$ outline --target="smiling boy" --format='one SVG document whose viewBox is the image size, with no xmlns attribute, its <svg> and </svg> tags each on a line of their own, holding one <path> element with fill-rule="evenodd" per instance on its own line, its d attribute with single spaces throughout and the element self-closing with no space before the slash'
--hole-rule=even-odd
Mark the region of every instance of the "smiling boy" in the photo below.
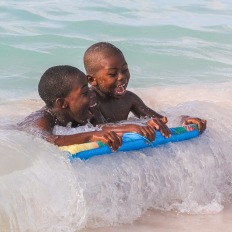
<svg viewBox="0 0 232 232">
<path fill-rule="evenodd" d="M 91 111 L 94 115 L 94 119 L 93 123 L 97 124 L 118 122 L 127 119 L 130 112 L 132 112 L 138 118 L 148 117 L 153 118 L 147 122 L 148 124 L 161 132 L 166 137 L 170 137 L 170 129 L 165 125 L 167 122 L 167 118 L 159 114 L 152 109 L 145 105 L 143 101 L 134 93 L 127 90 L 127 86 L 130 79 L 130 74 L 127 63 L 123 54 L 117 47 L 110 43 L 104 42 L 101 42 L 94 44 L 87 49 L 84 55 L 84 63 L 89 84 L 91 85 Z M 200 133 L 206 128 L 206 121 L 198 118 L 189 118 L 184 121 L 185 124 L 192 123 L 197 123 Z"/>
</svg>

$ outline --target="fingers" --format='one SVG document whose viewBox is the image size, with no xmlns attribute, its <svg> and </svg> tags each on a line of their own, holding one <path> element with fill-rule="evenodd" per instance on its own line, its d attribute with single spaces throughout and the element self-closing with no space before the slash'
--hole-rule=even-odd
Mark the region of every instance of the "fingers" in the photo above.
<svg viewBox="0 0 232 232">
<path fill-rule="evenodd" d="M 99 140 L 104 143 L 108 145 L 112 150 L 114 152 L 120 147 L 122 143 L 122 139 L 120 135 L 117 134 L 113 131 L 98 131 L 97 133 L 96 131 L 92 137 L 92 141 L 99 141 Z"/>
<path fill-rule="evenodd" d="M 198 127 L 199 132 L 201 135 L 206 128 L 206 120 L 201 120 L 196 123 Z"/>
<path fill-rule="evenodd" d="M 148 140 L 153 141 L 154 141 L 156 136 L 154 128 L 150 126 L 141 126 L 140 131 L 138 133 L 147 138 Z"/>
<path fill-rule="evenodd" d="M 161 121 L 165 124 L 168 122 L 167 117 L 163 117 L 162 119 L 161 117 Z"/>
<path fill-rule="evenodd" d="M 114 152 L 120 147 L 122 143 L 122 139 L 121 136 L 117 135 L 114 131 L 109 131 L 111 132 L 106 132 L 104 135 L 104 137 L 108 146 L 112 149 L 113 153 Z"/>
<path fill-rule="evenodd" d="M 166 138 L 169 138 L 171 135 L 171 133 L 168 127 L 164 124 L 163 123 L 160 127 L 160 131 L 162 135 Z"/>
<path fill-rule="evenodd" d="M 153 119 L 152 119 L 148 121 L 147 124 L 148 125 L 156 129 L 157 130 L 161 129 L 160 128 L 158 123 Z"/>
<path fill-rule="evenodd" d="M 184 125 L 192 124 L 196 124 L 198 127 L 199 132 L 201 135 L 206 128 L 207 121 L 199 118 L 189 118 L 185 120 L 183 124 Z"/>
<path fill-rule="evenodd" d="M 157 130 L 159 130 L 161 133 L 165 138 L 169 138 L 171 135 L 171 133 L 169 129 L 165 123 L 167 122 L 167 118 L 165 117 L 161 118 L 163 119 L 156 118 L 149 120 L 147 124 L 150 126 L 151 126 Z"/>
</svg>

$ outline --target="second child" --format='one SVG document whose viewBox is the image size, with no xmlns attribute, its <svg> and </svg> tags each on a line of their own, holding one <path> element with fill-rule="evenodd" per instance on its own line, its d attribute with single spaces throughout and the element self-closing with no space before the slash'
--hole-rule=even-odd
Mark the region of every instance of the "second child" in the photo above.
<svg viewBox="0 0 232 232">
<path fill-rule="evenodd" d="M 129 113 L 132 112 L 136 117 L 141 118 L 147 117 L 151 118 L 147 123 L 147 124 L 160 131 L 164 137 L 170 137 L 170 129 L 166 126 L 167 118 L 161 115 L 150 108 L 134 93 L 126 89 L 130 79 L 130 74 L 128 65 L 121 50 L 112 44 L 107 42 L 100 42 L 95 44 L 94 44 L 87 49 L 84 55 L 84 64 L 88 81 L 91 86 L 91 102 L 90 109 L 94 115 L 94 119 L 93 123 L 97 124 L 108 123 L 113 123 L 124 120 L 127 120 Z M 206 121 L 198 118 L 192 118 L 188 117 L 182 122 L 185 124 L 189 124 L 193 123 L 197 124 L 200 132 L 201 133 L 206 129 Z"/>
</svg>

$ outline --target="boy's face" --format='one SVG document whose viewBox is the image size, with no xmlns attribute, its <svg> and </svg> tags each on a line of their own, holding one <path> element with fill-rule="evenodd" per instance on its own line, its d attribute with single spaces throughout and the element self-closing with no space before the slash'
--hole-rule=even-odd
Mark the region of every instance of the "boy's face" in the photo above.
<svg viewBox="0 0 232 232">
<path fill-rule="evenodd" d="M 100 62 L 98 70 L 93 76 L 93 78 L 88 78 L 90 84 L 99 90 L 103 93 L 109 96 L 112 96 L 118 98 L 124 95 L 126 91 L 126 90 L 130 77 L 129 69 L 124 57 L 121 53 L 120 53 L 110 56 L 106 57 L 106 56 L 101 59 Z"/>
<path fill-rule="evenodd" d="M 73 89 L 65 99 L 66 102 L 68 106 L 67 109 L 67 114 L 71 121 L 75 120 L 76 121 L 81 124 L 85 124 L 88 120 L 92 118 L 92 114 L 89 110 L 89 100 L 90 102 L 89 95 L 89 90 L 86 75 L 85 77 L 84 73 L 80 75 L 73 81 Z"/>
</svg>

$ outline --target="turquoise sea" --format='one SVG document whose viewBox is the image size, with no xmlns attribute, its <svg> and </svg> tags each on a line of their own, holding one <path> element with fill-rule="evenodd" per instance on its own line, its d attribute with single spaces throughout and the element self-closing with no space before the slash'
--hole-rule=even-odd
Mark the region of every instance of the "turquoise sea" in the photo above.
<svg viewBox="0 0 232 232">
<path fill-rule="evenodd" d="M 58 0 L 0 0 L 0 178 L 0 232 L 32 232 L 43 231 L 47 232 L 106 231 L 182 232 L 186 231 L 215 232 L 232 230 L 232 54 L 232 2 L 228 0 L 192 0 L 188 1 L 174 0 L 126 0 L 122 1 L 106 0 Z M 59 151 L 56 147 L 30 135 L 16 130 L 14 126 L 26 116 L 44 105 L 37 93 L 38 81 L 45 70 L 54 65 L 67 64 L 75 66 L 84 71 L 83 54 L 90 45 L 100 41 L 108 41 L 120 48 L 124 54 L 130 69 L 131 76 L 129 88 L 141 97 L 145 103 L 168 118 L 170 127 L 179 125 L 180 115 L 185 114 L 207 119 L 207 129 L 199 138 L 189 141 L 167 145 L 143 151 L 120 153 L 114 156 L 103 156 L 84 161 L 77 160 L 71 164 L 66 154 Z M 62 133 L 73 133 L 89 129 L 85 127 L 70 131 L 63 128 L 57 128 Z"/>
</svg>

